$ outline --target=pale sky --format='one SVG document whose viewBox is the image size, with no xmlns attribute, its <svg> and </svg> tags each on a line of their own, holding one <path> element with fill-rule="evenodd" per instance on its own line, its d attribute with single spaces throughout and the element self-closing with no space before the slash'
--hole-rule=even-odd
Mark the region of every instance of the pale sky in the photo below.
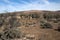
<svg viewBox="0 0 60 40">
<path fill-rule="evenodd" d="M 60 0 L 0 0 L 0 13 L 3 12 L 7 11 L 10 12 L 16 11 L 20 11 L 33 10 L 52 10 L 50 11 L 60 10 Z"/>
</svg>

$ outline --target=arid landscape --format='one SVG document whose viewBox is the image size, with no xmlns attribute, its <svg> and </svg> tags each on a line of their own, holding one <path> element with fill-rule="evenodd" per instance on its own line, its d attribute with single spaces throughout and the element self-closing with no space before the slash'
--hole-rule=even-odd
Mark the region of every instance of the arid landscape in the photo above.
<svg viewBox="0 0 60 40">
<path fill-rule="evenodd" d="M 31 11 L 26 11 L 14 12 L 0 13 L 0 40 L 60 40 L 60 11 L 51 11 L 37 10 L 29 10 Z"/>
</svg>

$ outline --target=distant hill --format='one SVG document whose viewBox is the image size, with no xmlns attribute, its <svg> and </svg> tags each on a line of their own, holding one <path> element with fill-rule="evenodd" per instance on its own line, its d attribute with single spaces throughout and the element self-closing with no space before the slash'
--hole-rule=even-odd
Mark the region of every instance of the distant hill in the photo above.
<svg viewBox="0 0 60 40">
<path fill-rule="evenodd" d="M 0 16 L 0 40 L 60 40 L 60 11 L 53 11 L 39 10 L 29 10 L 31 11 L 27 11 L 13 12 L 1 13 Z"/>
</svg>

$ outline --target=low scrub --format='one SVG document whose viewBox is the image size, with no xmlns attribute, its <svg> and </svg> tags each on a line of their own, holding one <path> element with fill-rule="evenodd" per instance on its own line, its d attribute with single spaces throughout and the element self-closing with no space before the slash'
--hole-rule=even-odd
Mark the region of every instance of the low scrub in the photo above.
<svg viewBox="0 0 60 40">
<path fill-rule="evenodd" d="M 33 14 L 28 15 L 31 16 L 33 18 L 39 18 L 39 15 L 35 13 Z"/>
<path fill-rule="evenodd" d="M 7 40 L 10 39 L 8 40 L 19 38 L 21 37 L 21 32 L 15 29 L 8 29 L 10 30 L 6 30 L 1 33 L 0 34 L 0 39 L 3 40 Z"/>
<path fill-rule="evenodd" d="M 45 13 L 44 15 L 43 13 L 43 18 L 49 21 L 51 21 L 56 22 L 56 23 L 60 21 L 60 14 L 54 13 L 56 14 L 52 13 Z M 54 19 L 55 19 L 55 20 L 54 21 Z"/>
<path fill-rule="evenodd" d="M 49 23 L 42 21 L 40 23 L 41 28 L 52 28 L 52 25 Z"/>
</svg>

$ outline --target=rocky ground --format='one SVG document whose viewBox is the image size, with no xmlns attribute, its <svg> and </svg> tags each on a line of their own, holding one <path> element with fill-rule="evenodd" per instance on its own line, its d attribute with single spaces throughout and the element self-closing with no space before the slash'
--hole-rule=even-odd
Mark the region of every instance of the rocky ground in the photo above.
<svg viewBox="0 0 60 40">
<path fill-rule="evenodd" d="M 60 11 L 42 11 L 36 10 L 32 10 L 30 11 L 25 11 L 17 12 L 13 12 L 1 13 L 0 16 L 0 40 L 60 40 Z"/>
</svg>

